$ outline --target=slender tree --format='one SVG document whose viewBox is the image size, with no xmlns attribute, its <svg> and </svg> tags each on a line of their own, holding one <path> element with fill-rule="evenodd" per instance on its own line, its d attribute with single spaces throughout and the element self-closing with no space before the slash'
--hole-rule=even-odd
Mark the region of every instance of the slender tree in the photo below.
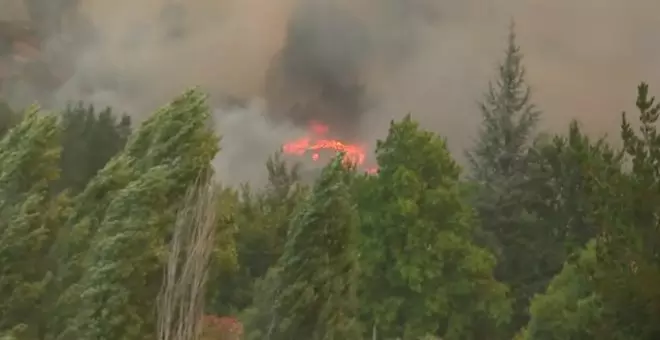
<svg viewBox="0 0 660 340">
<path fill-rule="evenodd" d="M 45 115 L 39 113 L 34 109 L 30 109 L 24 119 L 0 141 L 0 232 L 0 332 L 20 329 L 26 338 L 40 338 L 43 334 L 46 316 L 43 312 L 46 292 L 45 288 L 52 277 L 49 267 L 50 262 L 47 253 L 55 237 L 57 228 L 62 221 L 63 213 L 58 200 L 51 200 L 49 192 L 59 173 L 58 166 L 60 151 L 57 117 L 49 114 Z"/>
<path fill-rule="evenodd" d="M 358 218 L 355 206 L 349 194 L 347 185 L 352 173 L 345 169 L 340 156 L 324 169 L 304 207 L 296 214 L 291 222 L 287 242 L 282 256 L 278 262 L 269 300 L 272 305 L 267 311 L 270 320 L 263 332 L 263 338 L 274 340 L 280 339 L 341 340 L 362 339 L 357 321 L 358 304 L 356 290 L 358 269 L 356 255 Z"/>
<path fill-rule="evenodd" d="M 514 313 L 512 331 L 517 329 L 526 323 L 528 302 L 534 293 L 542 291 L 548 280 L 553 276 L 554 272 L 541 274 L 538 265 L 542 260 L 536 254 L 537 241 L 541 241 L 542 234 L 538 232 L 537 215 L 527 204 L 533 196 L 525 188 L 529 179 L 529 163 L 527 158 L 528 150 L 532 143 L 533 134 L 540 118 L 540 113 L 531 102 L 531 91 L 525 80 L 525 69 L 522 63 L 523 56 L 516 42 L 515 26 L 511 23 L 504 60 L 499 67 L 498 79 L 490 85 L 484 101 L 480 104 L 483 122 L 475 145 L 467 154 L 471 169 L 469 176 L 476 185 L 473 202 L 481 221 L 482 242 L 488 245 L 496 254 L 498 258 L 496 277 L 511 286 L 514 303 Z"/>
<path fill-rule="evenodd" d="M 76 199 L 75 210 L 62 237 L 69 241 L 63 252 L 67 263 L 61 267 L 63 292 L 60 302 L 62 317 L 59 334 L 59 339 L 142 339 L 156 333 L 154 305 L 161 284 L 164 252 L 175 218 L 175 214 L 187 189 L 200 174 L 210 170 L 210 162 L 216 153 L 218 140 L 209 129 L 210 111 L 205 102 L 205 96 L 192 89 L 157 112 L 141 126 L 125 147 L 124 151 L 107 164 Z"/>
</svg>

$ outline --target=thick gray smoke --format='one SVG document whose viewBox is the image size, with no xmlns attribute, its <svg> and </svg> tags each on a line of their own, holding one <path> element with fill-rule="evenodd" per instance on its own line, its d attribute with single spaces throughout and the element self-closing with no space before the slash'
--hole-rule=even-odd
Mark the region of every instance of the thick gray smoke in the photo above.
<svg viewBox="0 0 660 340">
<path fill-rule="evenodd" d="M 320 120 L 330 125 L 333 134 L 344 138 L 370 143 L 384 135 L 390 120 L 410 113 L 425 126 L 447 137 L 457 155 L 470 144 L 480 118 L 477 104 L 503 55 L 509 21 L 514 17 L 536 103 L 544 110 L 543 127 L 554 131 L 563 130 L 571 118 L 578 118 L 589 131 L 596 133 L 616 131 L 620 111 L 633 108 L 636 83 L 645 80 L 660 94 L 660 47 L 653 43 L 660 34 L 660 2 L 654 0 L 544 1 L 522 0 L 406 0 L 201 0 L 176 3 L 160 0 L 87 0 L 78 4 L 82 20 L 72 20 L 47 43 L 52 51 L 74 51 L 73 58 L 52 61 L 67 81 L 54 92 L 53 105 L 80 99 L 114 106 L 142 117 L 189 86 L 199 85 L 210 93 L 217 108 L 217 129 L 226 136 L 217 163 L 223 177 L 232 182 L 257 178 L 266 156 L 276 150 L 281 142 L 301 135 L 308 120 Z M 238 98 L 253 105 L 227 106 L 225 98 Z"/>
<path fill-rule="evenodd" d="M 369 58 L 370 41 L 364 25 L 350 12 L 328 1 L 305 1 L 295 10 L 289 23 L 284 47 L 280 53 L 276 55 L 269 71 L 266 86 L 266 97 L 272 114 L 291 120 L 304 127 L 314 120 L 328 124 L 331 130 L 345 137 L 356 137 L 356 129 L 364 112 L 364 74 Z"/>
</svg>

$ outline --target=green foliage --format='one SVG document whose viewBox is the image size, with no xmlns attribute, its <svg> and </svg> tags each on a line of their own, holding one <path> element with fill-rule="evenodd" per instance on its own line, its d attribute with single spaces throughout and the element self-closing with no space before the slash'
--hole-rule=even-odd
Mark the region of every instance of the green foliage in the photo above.
<svg viewBox="0 0 660 340">
<path fill-rule="evenodd" d="M 522 54 L 517 42 L 513 23 L 510 28 L 507 47 L 504 62 L 500 65 L 497 82 L 489 84 L 489 90 L 484 100 L 480 105 L 482 116 L 482 125 L 476 145 L 468 154 L 473 177 L 480 182 L 493 182 L 520 174 L 520 167 L 524 162 L 522 158 L 538 124 L 541 114 L 531 102 L 531 91 L 525 80 L 525 69 L 522 63 Z"/>
<path fill-rule="evenodd" d="M 639 134 L 634 131 L 625 113 L 622 117 L 622 129 L 621 133 L 625 152 L 633 165 L 630 174 L 621 174 L 601 184 L 599 207 L 596 213 L 604 227 L 598 246 L 599 270 L 597 274 L 598 282 L 597 289 L 613 317 L 606 322 L 610 329 L 625 332 L 630 338 L 641 339 L 654 339 L 660 337 L 660 292 L 657 288 L 657 284 L 660 280 L 660 240 L 658 207 L 660 203 L 660 173 L 658 166 L 660 159 L 660 136 L 657 131 L 656 123 L 660 114 L 660 105 L 648 93 L 648 86 L 642 82 L 638 89 L 637 105 L 639 112 Z"/>
<path fill-rule="evenodd" d="M 174 214 L 181 198 L 198 176 L 209 169 L 209 165 L 217 150 L 218 139 L 208 130 L 209 112 L 204 96 L 192 89 L 159 111 L 146 121 L 129 141 L 124 151 L 106 165 L 76 199 L 76 212 L 68 222 L 73 253 L 69 253 L 69 261 L 63 270 L 74 283 L 63 295 L 62 312 L 74 312 L 74 317 L 59 338 L 98 339 L 143 339 L 148 334 L 154 334 L 153 303 L 159 290 L 166 240 L 174 220 Z"/>
<path fill-rule="evenodd" d="M 291 166 L 283 160 L 280 154 L 276 154 L 267 161 L 266 166 L 269 181 L 265 188 L 258 190 L 252 189 L 248 186 L 244 186 L 228 204 L 233 206 L 231 214 L 231 223 L 236 229 L 235 234 L 238 265 L 238 272 L 230 273 L 221 280 L 217 280 L 211 283 L 212 300 L 210 306 L 210 312 L 221 315 L 241 311 L 251 305 L 253 301 L 254 285 L 256 280 L 264 277 L 268 269 L 272 267 L 282 254 L 287 238 L 287 232 L 291 218 L 308 194 L 308 188 L 300 182 L 299 169 L 298 165 Z"/>
<path fill-rule="evenodd" d="M 305 205 L 296 213 L 291 221 L 288 237 L 282 256 L 277 263 L 277 271 L 271 279 L 273 285 L 270 289 L 271 294 L 267 299 L 271 304 L 270 308 L 259 312 L 268 314 L 270 321 L 263 333 L 266 338 L 276 340 L 286 340 L 295 338 L 317 340 L 326 339 L 361 339 L 360 329 L 357 323 L 358 302 L 356 292 L 358 274 L 356 240 L 359 220 L 356 209 L 348 189 L 351 173 L 345 169 L 340 156 L 324 169 Z"/>
<path fill-rule="evenodd" d="M 505 286 L 495 281 L 491 273 L 496 261 L 491 254 L 473 243 L 474 221 L 471 208 L 463 201 L 459 180 L 460 169 L 451 157 L 443 140 L 431 132 L 421 131 L 408 115 L 401 123 L 392 123 L 387 139 L 378 142 L 376 152 L 379 168 L 378 176 L 366 178 L 365 188 L 360 199 L 360 210 L 363 216 L 361 257 L 366 271 L 361 294 L 366 324 L 375 324 L 380 337 L 391 338 L 416 339 L 426 334 L 437 334 L 446 339 L 477 339 L 493 330 L 508 319 L 509 309 Z"/>
<path fill-rule="evenodd" d="M 603 338 L 604 333 L 599 332 L 604 321 L 604 309 L 602 299 L 594 290 L 593 280 L 597 264 L 595 242 L 591 241 L 580 254 L 575 263 L 567 262 L 560 273 L 552 279 L 545 293 L 535 296 L 531 303 L 530 309 L 531 319 L 523 333 L 522 340 L 545 340 L 598 339 Z"/>
<path fill-rule="evenodd" d="M 535 198 L 533 190 L 528 188 L 530 176 L 528 153 L 541 114 L 531 102 L 531 91 L 525 80 L 525 69 L 522 63 L 522 54 L 517 42 L 513 23 L 510 28 L 507 48 L 503 63 L 499 67 L 498 80 L 493 84 L 489 84 L 489 90 L 481 106 L 482 122 L 476 145 L 467 154 L 471 169 L 470 178 L 474 184 L 473 203 L 481 220 L 480 243 L 487 245 L 498 257 L 496 277 L 509 285 L 512 293 L 514 311 L 512 331 L 523 325 L 527 319 L 526 306 L 534 293 L 542 291 L 549 280 L 560 269 L 563 258 L 555 259 L 562 244 L 548 243 L 535 212 L 527 203 Z M 551 254 L 542 254 L 535 251 L 540 243 L 545 243 L 549 247 L 541 248 Z"/>
<path fill-rule="evenodd" d="M 90 180 L 99 170 L 103 168 L 112 157 L 122 150 L 131 132 L 131 122 L 130 117 L 123 115 L 118 123 L 110 107 L 98 112 L 92 105 L 85 107 L 82 102 L 75 105 L 69 105 L 62 114 L 61 124 L 62 128 L 62 142 L 63 150 L 61 160 L 62 175 L 58 184 L 58 189 L 69 189 L 76 193 L 82 191 Z"/>
<path fill-rule="evenodd" d="M 45 316 L 43 312 L 47 283 L 52 279 L 47 253 L 53 241 L 57 229 L 62 221 L 63 209 L 59 200 L 50 200 L 49 190 L 59 174 L 57 166 L 60 154 L 59 135 L 56 116 L 39 114 L 36 108 L 32 108 L 27 113 L 24 119 L 7 134 L 0 143 L 0 214 L 0 332 L 14 331 L 19 327 L 26 338 L 35 338 L 42 334 Z"/>
</svg>

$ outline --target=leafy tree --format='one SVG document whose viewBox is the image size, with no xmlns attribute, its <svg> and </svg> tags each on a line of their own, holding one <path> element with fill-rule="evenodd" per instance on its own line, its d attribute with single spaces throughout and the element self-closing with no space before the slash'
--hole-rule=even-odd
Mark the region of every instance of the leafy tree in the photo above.
<svg viewBox="0 0 660 340">
<path fill-rule="evenodd" d="M 286 245 L 282 256 L 277 263 L 277 274 L 273 280 L 272 295 L 268 298 L 272 307 L 264 311 L 270 318 L 269 324 L 262 334 L 267 338 L 272 340 L 307 339 L 361 339 L 361 333 L 357 322 L 358 304 L 356 292 L 358 269 L 357 249 L 358 215 L 348 189 L 351 172 L 345 169 L 342 156 L 335 158 L 324 170 L 314 187 L 310 197 L 303 207 L 292 219 Z"/>
<path fill-rule="evenodd" d="M 365 177 L 359 197 L 363 238 L 361 256 L 365 273 L 361 295 L 363 302 L 365 323 L 372 325 L 379 338 L 417 339 L 428 334 L 434 334 L 446 339 L 478 339 L 493 336 L 499 325 L 508 320 L 509 308 L 505 286 L 494 280 L 492 273 L 495 263 L 494 255 L 473 243 L 475 222 L 471 207 L 464 202 L 459 181 L 460 169 L 450 156 L 444 140 L 430 132 L 420 130 L 408 115 L 402 122 L 391 124 L 387 138 L 377 143 L 376 153 L 379 169 L 378 175 Z"/>
<path fill-rule="evenodd" d="M 62 175 L 58 184 L 58 189 L 69 189 L 75 192 L 81 192 L 93 176 L 108 163 L 110 159 L 122 150 L 131 132 L 131 117 L 124 115 L 117 123 L 115 115 L 109 107 L 97 113 L 93 106 L 84 106 L 82 102 L 75 105 L 69 105 L 62 114 L 61 124 L 63 129 L 62 138 L 62 144 L 63 148 L 61 161 Z"/>
<path fill-rule="evenodd" d="M 526 323 L 526 308 L 529 300 L 535 292 L 542 291 L 546 282 L 553 276 L 554 272 L 539 274 L 542 269 L 536 266 L 544 261 L 535 252 L 538 241 L 543 241 L 537 229 L 537 216 L 526 204 L 532 197 L 531 192 L 524 190 L 529 178 L 527 152 L 541 114 L 531 102 L 531 91 L 525 80 L 525 69 L 522 63 L 523 57 L 517 42 L 513 23 L 510 28 L 505 58 L 499 69 L 498 80 L 493 84 L 489 84 L 489 90 L 485 99 L 481 104 L 482 124 L 476 144 L 467 154 L 471 167 L 470 177 L 476 184 L 473 200 L 481 221 L 482 242 L 488 245 L 498 255 L 498 265 L 496 271 L 496 277 L 510 285 L 514 302 L 513 328 L 516 329 Z"/>
<path fill-rule="evenodd" d="M 70 240 L 67 265 L 61 268 L 66 281 L 75 283 L 61 296 L 61 313 L 73 313 L 73 320 L 60 320 L 68 326 L 58 334 L 60 339 L 143 339 L 155 332 L 153 307 L 162 277 L 163 254 L 181 197 L 201 173 L 209 170 L 210 162 L 217 151 L 217 140 L 208 128 L 210 111 L 205 102 L 205 96 L 192 89 L 157 112 L 145 122 L 127 144 L 123 152 L 109 162 L 97 175 L 77 198 L 75 204 L 76 212 L 68 222 Z"/>
<path fill-rule="evenodd" d="M 49 193 L 50 188 L 59 175 L 58 162 L 60 153 L 59 134 L 56 116 L 39 114 L 36 109 L 30 109 L 23 120 L 8 133 L 0 142 L 0 223 L 0 333 L 9 331 L 20 330 L 24 338 L 40 338 L 43 334 L 44 321 L 47 315 L 43 313 L 46 285 L 52 278 L 49 268 L 47 253 L 55 237 L 56 231 L 66 211 L 60 200 L 51 200 Z"/>
<path fill-rule="evenodd" d="M 554 339 L 561 340 L 599 339 L 606 338 L 600 331 L 604 320 L 604 309 L 601 297 L 595 292 L 593 279 L 597 268 L 596 243 L 592 240 L 580 254 L 575 262 L 567 262 L 560 273 L 552 280 L 545 293 L 535 296 L 531 303 L 530 310 L 531 318 L 520 339 L 525 340 L 550 340 Z"/>
</svg>

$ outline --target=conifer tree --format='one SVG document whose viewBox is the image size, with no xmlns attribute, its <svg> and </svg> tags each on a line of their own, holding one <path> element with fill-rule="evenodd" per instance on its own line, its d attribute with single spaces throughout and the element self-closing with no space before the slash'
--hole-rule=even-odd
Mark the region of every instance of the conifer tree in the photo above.
<svg viewBox="0 0 660 340">
<path fill-rule="evenodd" d="M 356 294 L 357 276 L 357 257 L 356 249 L 358 218 L 354 204 L 348 192 L 347 182 L 352 174 L 344 168 L 341 155 L 324 169 L 304 207 L 296 214 L 291 222 L 288 238 L 283 254 L 277 264 L 277 273 L 270 298 L 272 305 L 269 324 L 264 332 L 264 339 L 279 340 L 301 339 L 320 340 L 347 340 L 362 339 L 357 322 L 358 303 Z"/>
<path fill-rule="evenodd" d="M 536 256 L 535 246 L 537 238 L 543 236 L 534 229 L 537 219 L 533 211 L 526 203 L 530 201 L 529 191 L 525 190 L 529 175 L 528 171 L 527 152 L 532 143 L 533 134 L 540 118 L 540 113 L 531 102 L 531 91 L 525 80 L 525 69 L 522 63 L 522 54 L 516 42 L 515 26 L 511 23 L 506 52 L 504 60 L 499 67 L 498 79 L 489 85 L 489 91 L 481 104 L 482 124 L 475 146 L 467 154 L 471 167 L 470 177 L 476 185 L 473 204 L 481 220 L 481 232 L 484 236 L 482 241 L 496 253 L 498 260 L 496 271 L 496 278 L 510 285 L 514 302 L 513 330 L 517 329 L 526 323 L 526 307 L 533 294 L 542 291 L 544 286 L 554 273 L 539 274 L 536 265 L 543 261 Z"/>
<path fill-rule="evenodd" d="M 489 83 L 489 90 L 480 105 L 482 117 L 482 123 L 477 142 L 473 149 L 468 152 L 473 177 L 477 180 L 490 182 L 502 179 L 501 177 L 512 177 L 518 174 L 526 148 L 539 121 L 541 114 L 531 102 L 531 91 L 525 80 L 525 69 L 522 63 L 523 56 L 516 41 L 515 27 L 513 22 L 510 27 L 506 52 L 503 63 L 499 66 L 498 78 L 495 83 Z"/>
<path fill-rule="evenodd" d="M 59 339 L 142 339 L 155 334 L 154 306 L 162 278 L 163 256 L 167 238 L 171 231 L 177 208 L 188 187 L 204 172 L 210 171 L 210 163 L 217 151 L 218 140 L 209 129 L 210 111 L 205 102 L 205 96 L 192 89 L 157 112 L 140 127 L 121 153 L 107 164 L 76 199 L 74 213 L 68 223 L 67 233 L 60 234 L 63 239 L 69 240 L 67 246 L 60 249 L 60 255 L 65 255 L 68 261 L 60 268 L 62 275 L 61 287 L 67 287 L 60 301 L 62 317 L 57 323 Z"/>
<path fill-rule="evenodd" d="M 56 116 L 39 114 L 35 109 L 30 109 L 22 121 L 5 136 L 0 143 L 0 333 L 13 330 L 21 330 L 24 336 L 30 338 L 42 336 L 45 315 L 42 310 L 44 299 L 45 288 L 51 277 L 47 255 L 63 213 L 59 208 L 57 200 L 51 200 L 49 192 L 59 173 L 58 166 L 60 152 L 59 133 Z"/>
</svg>

